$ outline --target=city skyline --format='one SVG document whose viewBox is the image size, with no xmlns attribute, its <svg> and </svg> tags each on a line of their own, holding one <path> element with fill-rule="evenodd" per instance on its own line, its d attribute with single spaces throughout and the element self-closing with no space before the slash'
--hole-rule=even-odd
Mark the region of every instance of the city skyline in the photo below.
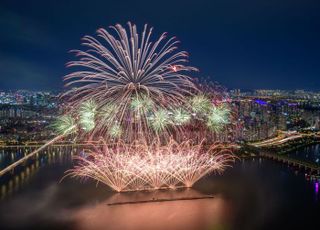
<svg viewBox="0 0 320 230">
<path fill-rule="evenodd" d="M 32 1 L 27 3 L 11 1 L 2 1 L 0 11 L 0 24 L 3 30 L 0 40 L 0 71 L 1 85 L 0 89 L 11 89 L 26 88 L 34 90 L 49 89 L 59 90 L 63 88 L 61 78 L 71 71 L 65 68 L 65 63 L 73 59 L 68 50 L 79 48 L 79 38 L 86 34 L 94 35 L 98 28 L 117 23 L 135 22 L 140 28 L 146 23 L 154 27 L 155 37 L 166 30 L 169 36 L 176 35 L 181 42 L 180 47 L 190 52 L 190 63 L 201 71 L 193 76 L 219 82 L 228 88 L 243 88 L 247 89 L 264 88 L 297 89 L 320 90 L 319 74 L 320 70 L 317 64 L 320 47 L 318 43 L 320 35 L 318 28 L 320 4 L 316 1 L 269 1 L 265 3 L 250 1 L 232 1 L 218 1 L 212 4 L 208 1 L 186 2 L 165 2 L 160 5 L 146 1 L 99 3 L 94 1 L 89 4 L 72 0 L 67 3 L 50 3 L 38 1 Z M 121 10 L 121 14 L 115 13 Z M 146 10 L 151 7 L 152 11 Z"/>
<path fill-rule="evenodd" d="M 185 230 L 218 229 L 240 230 L 257 229 L 320 229 L 320 170 L 320 69 L 319 64 L 320 42 L 320 0 L 200 0 L 152 1 L 148 0 L 86 1 L 0 0 L 0 229 L 40 229 L 115 230 L 148 229 Z"/>
</svg>

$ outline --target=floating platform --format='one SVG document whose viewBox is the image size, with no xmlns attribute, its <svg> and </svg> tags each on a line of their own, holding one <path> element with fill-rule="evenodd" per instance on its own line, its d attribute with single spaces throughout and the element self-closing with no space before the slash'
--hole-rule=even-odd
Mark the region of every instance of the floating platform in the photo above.
<svg viewBox="0 0 320 230">
<path fill-rule="evenodd" d="M 106 205 L 112 206 L 119 205 L 136 204 L 148 203 L 161 202 L 170 202 L 174 201 L 189 200 L 207 199 L 211 199 L 215 197 L 212 195 L 204 195 L 202 196 L 187 197 L 175 198 L 170 199 L 168 198 L 158 198 L 160 199 L 155 198 L 147 200 L 134 201 L 118 202 L 109 203 Z"/>
</svg>

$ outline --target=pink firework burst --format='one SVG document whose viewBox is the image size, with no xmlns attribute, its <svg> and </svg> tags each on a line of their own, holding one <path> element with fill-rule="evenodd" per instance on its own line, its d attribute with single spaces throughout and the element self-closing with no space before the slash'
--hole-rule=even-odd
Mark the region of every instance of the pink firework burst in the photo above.
<svg viewBox="0 0 320 230">
<path fill-rule="evenodd" d="M 91 178 L 108 186 L 117 191 L 147 190 L 167 188 L 190 187 L 201 178 L 206 175 L 213 172 L 220 173 L 234 161 L 234 155 L 231 154 L 232 146 L 228 145 L 216 144 L 205 146 L 202 141 L 200 144 L 193 144 L 189 141 L 178 143 L 171 139 L 166 145 L 161 145 L 157 142 L 149 144 L 136 141 L 130 144 L 121 142 L 111 145 L 104 143 L 101 148 L 94 147 L 94 150 L 87 150 L 87 157 L 76 157 L 77 165 L 75 168 L 68 171 L 67 175 L 80 178 Z"/>
</svg>

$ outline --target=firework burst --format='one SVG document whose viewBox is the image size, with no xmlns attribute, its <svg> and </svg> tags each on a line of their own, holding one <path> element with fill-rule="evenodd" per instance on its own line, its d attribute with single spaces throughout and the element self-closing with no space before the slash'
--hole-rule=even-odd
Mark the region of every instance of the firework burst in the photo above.
<svg viewBox="0 0 320 230">
<path fill-rule="evenodd" d="M 161 118 L 165 122 L 163 111 L 170 107 L 179 107 L 186 102 L 186 97 L 196 91 L 195 87 L 190 78 L 186 73 L 197 69 L 186 65 L 188 56 L 186 52 L 177 50 L 178 41 L 174 37 L 168 39 L 165 32 L 153 44 L 151 41 L 152 29 L 145 26 L 141 35 L 138 34 L 136 26 L 128 22 L 128 31 L 120 25 L 110 27 L 110 32 L 104 29 L 98 29 L 96 38 L 89 36 L 84 36 L 82 45 L 88 48 L 84 51 L 78 50 L 73 51 L 79 60 L 69 62 L 67 66 L 82 69 L 65 76 L 66 86 L 72 88 L 63 95 L 68 97 L 71 110 L 69 113 L 77 113 L 85 108 L 85 112 L 80 117 L 84 131 L 106 137 L 110 136 L 110 128 L 115 122 L 121 127 L 126 138 L 136 139 L 138 133 L 146 137 L 153 133 L 159 134 L 159 131 L 167 131 L 165 123 L 159 123 Z M 89 102 L 95 102 L 96 115 L 87 111 Z M 148 117 L 154 117 L 155 123 L 148 121 Z M 105 113 L 106 106 L 108 111 Z"/>
<path fill-rule="evenodd" d="M 87 153 L 86 157 L 76 157 L 76 167 L 68 171 L 68 176 L 94 179 L 109 186 L 117 191 L 186 187 L 190 187 L 203 176 L 213 172 L 221 172 L 234 161 L 230 146 L 216 144 L 217 136 L 227 129 L 232 120 L 232 112 L 225 94 L 221 94 L 217 91 L 204 90 L 189 77 L 190 71 L 196 71 L 196 68 L 186 65 L 188 58 L 186 51 L 179 51 L 177 47 L 178 41 L 174 38 L 166 38 L 165 32 L 155 42 L 151 42 L 152 29 L 145 26 L 140 36 L 135 25 L 128 23 L 128 30 L 120 25 L 110 27 L 110 31 L 103 29 L 97 30 L 97 37 L 85 36 L 82 44 L 87 50 L 74 50 L 77 60 L 68 63 L 68 67 L 73 67 L 77 70 L 64 77 L 68 91 L 62 96 L 67 100 L 65 114 L 58 119 L 53 126 L 59 135 L 37 150 L 2 171 L 7 172 L 17 165 L 28 159 L 47 146 L 70 134 L 92 143 L 102 138 L 102 148 L 95 147 Z M 204 144 L 203 139 L 209 140 Z"/>
<path fill-rule="evenodd" d="M 165 32 L 153 44 L 151 40 L 152 28 L 144 27 L 141 35 L 138 34 L 136 26 L 128 22 L 128 31 L 120 25 L 110 27 L 110 31 L 101 28 L 97 32 L 97 38 L 85 36 L 82 44 L 88 48 L 84 51 L 79 50 L 73 51 L 78 59 L 69 63 L 68 67 L 76 67 L 77 71 L 65 76 L 66 86 L 72 88 L 63 95 L 68 99 L 69 110 L 58 127 L 58 131 L 76 126 L 73 130 L 78 132 L 82 138 L 87 137 L 91 140 L 95 138 L 102 139 L 102 148 L 95 147 L 86 152 L 87 156 L 76 157 L 77 166 L 67 172 L 71 177 L 90 178 L 107 185 L 117 191 L 186 187 L 190 187 L 201 178 L 209 173 L 216 172 L 221 172 L 235 160 L 230 151 L 230 146 L 216 144 L 213 137 L 204 145 L 205 135 L 209 132 L 216 134 L 226 129 L 232 119 L 230 105 L 224 100 L 217 100 L 217 93 L 202 91 L 187 74 L 197 69 L 186 65 L 188 56 L 185 51 L 178 51 L 176 38 L 167 39 Z M 192 131 L 199 130 L 198 134 Z"/>
<path fill-rule="evenodd" d="M 158 141 L 151 144 L 136 142 L 129 144 L 121 142 L 111 145 L 103 144 L 101 148 L 94 147 L 94 150 L 87 150 L 87 157 L 76 157 L 77 165 L 75 168 L 68 171 L 67 175 L 83 179 L 87 178 L 91 178 L 108 186 L 117 191 L 145 190 L 167 188 L 190 187 L 201 178 L 206 175 L 213 172 L 220 173 L 233 162 L 235 158 L 231 153 L 231 146 L 227 146 L 220 144 L 210 145 L 210 147 L 205 146 L 202 141 L 200 144 L 193 144 L 189 141 L 178 143 L 171 139 L 166 145 L 160 145 Z"/>
</svg>

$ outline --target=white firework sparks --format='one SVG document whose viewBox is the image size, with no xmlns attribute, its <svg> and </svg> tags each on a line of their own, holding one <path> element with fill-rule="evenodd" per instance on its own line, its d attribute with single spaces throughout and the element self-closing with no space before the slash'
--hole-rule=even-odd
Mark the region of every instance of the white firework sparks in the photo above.
<svg viewBox="0 0 320 230">
<path fill-rule="evenodd" d="M 138 34 L 136 26 L 128 22 L 128 31 L 119 24 L 110 27 L 111 31 L 101 29 L 97 30 L 98 38 L 84 36 L 82 45 L 89 48 L 84 51 L 78 50 L 74 51 L 79 60 L 69 62 L 68 67 L 76 67 L 80 70 L 71 73 L 65 77 L 66 86 L 72 88 L 64 94 L 69 100 L 71 111 L 76 112 L 88 101 L 92 101 L 96 104 L 97 114 L 94 125 L 88 121 L 88 116 L 84 118 L 84 129 L 100 136 L 108 136 L 108 128 L 117 121 L 124 131 L 123 133 L 135 139 L 137 133 L 144 133 L 144 136 L 151 135 L 153 130 L 148 126 L 147 116 L 151 113 L 175 106 L 179 107 L 186 99 L 186 95 L 191 95 L 191 91 L 195 92 L 196 88 L 191 79 L 186 73 L 190 71 L 195 71 L 196 68 L 184 65 L 189 60 L 186 52 L 177 50 L 177 41 L 174 37 L 167 39 L 165 32 L 152 44 L 151 39 L 152 30 L 145 26 L 141 35 Z M 116 108 L 110 112 L 108 118 L 103 112 L 106 106 L 112 106 Z"/>
<path fill-rule="evenodd" d="M 131 144 L 119 143 L 111 145 L 104 144 L 102 148 L 97 148 L 93 151 L 89 151 L 87 157 L 75 157 L 78 162 L 77 166 L 67 172 L 70 177 L 91 178 L 108 186 L 117 191 L 148 190 L 165 188 L 190 187 L 201 178 L 209 173 L 216 172 L 220 173 L 234 161 L 234 157 L 231 153 L 231 148 L 218 144 L 212 145 L 207 149 L 202 143 L 195 145 L 188 141 L 179 144 L 171 139 L 167 145 L 160 145 L 156 142 L 152 144 L 141 143 L 135 142 Z"/>
</svg>

